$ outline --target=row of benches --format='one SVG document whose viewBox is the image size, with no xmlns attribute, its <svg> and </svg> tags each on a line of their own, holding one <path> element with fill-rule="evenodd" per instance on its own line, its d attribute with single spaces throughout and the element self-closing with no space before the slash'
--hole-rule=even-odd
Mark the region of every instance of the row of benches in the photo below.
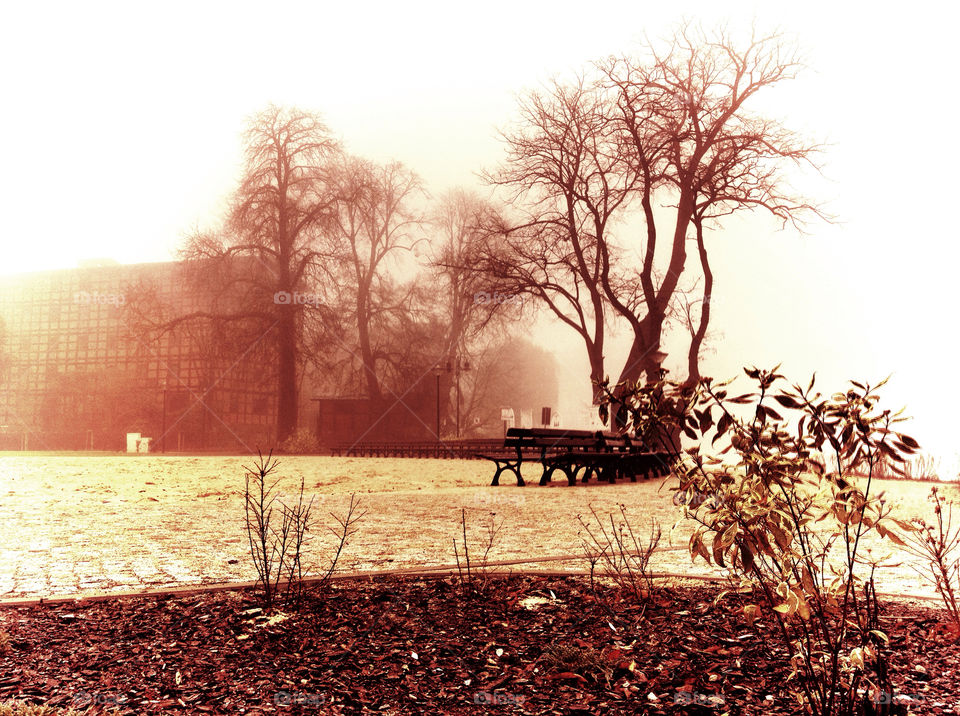
<svg viewBox="0 0 960 716">
<path fill-rule="evenodd" d="M 559 470 L 571 486 L 576 484 L 578 475 L 582 473 L 582 482 L 587 483 L 591 477 L 612 483 L 621 478 L 636 482 L 638 476 L 650 477 L 668 474 L 673 458 L 667 452 L 651 452 L 643 445 L 626 435 L 611 435 L 600 431 L 564 430 L 541 428 L 510 428 L 500 449 L 479 454 L 475 456 L 495 462 L 496 470 L 491 485 L 496 486 L 504 472 L 510 471 L 516 476 L 518 487 L 525 484 L 520 470 L 524 462 L 540 463 L 543 470 L 538 484 L 546 485 Z"/>
</svg>

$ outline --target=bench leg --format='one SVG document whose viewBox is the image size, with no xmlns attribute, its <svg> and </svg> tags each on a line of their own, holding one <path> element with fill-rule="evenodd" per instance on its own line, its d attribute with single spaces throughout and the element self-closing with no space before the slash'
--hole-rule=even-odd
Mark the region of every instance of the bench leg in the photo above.
<svg viewBox="0 0 960 716">
<path fill-rule="evenodd" d="M 602 468 L 596 465 L 584 465 L 584 473 L 581 482 L 583 484 L 587 484 L 592 476 L 597 478 L 598 483 L 603 480 L 604 476 Z"/>
<path fill-rule="evenodd" d="M 521 474 L 520 469 L 520 465 L 515 467 L 511 468 L 515 474 L 517 478 L 517 486 L 521 486 L 521 487 L 525 486 L 525 482 Z"/>
<path fill-rule="evenodd" d="M 496 470 L 490 486 L 499 486 L 501 474 L 506 471 L 511 471 L 517 476 L 517 486 L 525 486 L 525 483 L 520 472 L 520 464 L 515 464 L 509 460 L 495 460 Z"/>
<path fill-rule="evenodd" d="M 552 478 L 553 473 L 556 468 L 552 466 L 545 466 L 539 482 L 539 486 L 544 486 L 550 482 Z"/>
</svg>

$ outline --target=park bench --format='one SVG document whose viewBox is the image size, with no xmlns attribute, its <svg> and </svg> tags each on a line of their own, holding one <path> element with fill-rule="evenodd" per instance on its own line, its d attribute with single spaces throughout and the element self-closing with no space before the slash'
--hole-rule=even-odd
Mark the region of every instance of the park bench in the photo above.
<svg viewBox="0 0 960 716">
<path fill-rule="evenodd" d="M 582 482 L 587 483 L 592 476 L 612 484 L 622 478 L 627 478 L 632 482 L 636 482 L 639 475 L 648 478 L 667 474 L 673 461 L 668 453 L 650 452 L 628 436 L 616 436 L 598 434 L 597 449 L 556 454 L 545 458 L 544 463 L 545 469 L 540 481 L 541 486 L 547 484 L 557 470 L 567 478 L 569 486 L 576 484 L 577 476 L 582 469 Z"/>
<path fill-rule="evenodd" d="M 565 430 L 542 428 L 510 428 L 500 450 L 481 453 L 475 456 L 495 462 L 496 470 L 491 485 L 499 485 L 500 476 L 506 471 L 514 472 L 519 487 L 524 485 L 521 469 L 524 462 L 538 462 L 543 468 L 539 484 L 546 485 L 558 470 L 566 477 L 570 486 L 574 485 L 578 474 L 583 471 L 583 482 L 588 482 L 592 475 L 612 483 L 621 478 L 628 478 L 635 483 L 639 474 L 647 477 L 665 474 L 669 471 L 670 457 L 667 453 L 647 451 L 644 446 L 628 436 L 609 435 L 599 431 Z"/>
<path fill-rule="evenodd" d="M 523 462 L 537 462 L 544 466 L 544 474 L 546 474 L 546 458 L 550 456 L 578 451 L 582 452 L 597 448 L 597 432 L 582 430 L 567 430 L 543 428 L 509 428 L 503 442 L 502 449 L 477 453 L 476 457 L 489 460 L 495 463 L 496 469 L 491 485 L 498 486 L 501 474 L 508 470 L 516 475 L 518 487 L 525 485 L 521 472 Z"/>
</svg>

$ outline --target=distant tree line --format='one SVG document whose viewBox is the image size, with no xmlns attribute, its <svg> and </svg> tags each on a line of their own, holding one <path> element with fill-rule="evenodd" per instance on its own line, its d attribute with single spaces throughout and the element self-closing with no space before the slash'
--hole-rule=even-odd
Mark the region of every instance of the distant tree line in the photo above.
<svg viewBox="0 0 960 716">
<path fill-rule="evenodd" d="M 159 328 L 201 322 L 247 351 L 264 351 L 276 389 L 278 439 L 296 432 L 305 378 L 379 401 L 395 400 L 432 369 L 465 375 L 468 411 L 479 396 L 471 394 L 491 376 L 460 369 L 502 349 L 513 326 L 526 325 L 543 309 L 582 338 L 597 401 L 609 379 L 605 352 L 609 331 L 619 324 L 633 336 L 629 354 L 615 382 L 624 386 L 661 377 L 663 335 L 673 321 L 690 335 L 687 380 L 696 382 L 715 289 L 706 240 L 726 215 L 757 208 L 795 226 L 822 212 L 792 191 L 784 170 L 791 165 L 811 165 L 817 149 L 778 123 L 750 111 L 757 95 L 794 77 L 800 65 L 778 36 L 755 36 L 740 44 L 723 32 L 710 34 L 685 26 L 663 47 L 595 62 L 572 80 L 555 80 L 521 98 L 518 117 L 502 134 L 507 154 L 501 166 L 485 175 L 491 190 L 488 198 L 459 189 L 432 199 L 415 173 L 398 162 L 381 164 L 351 155 L 316 114 L 271 105 L 250 120 L 245 135 L 245 169 L 222 227 L 189 236 L 181 257 L 198 268 L 197 278 L 226 299 L 220 304 L 166 319 Z M 444 413 L 449 415 L 451 393 L 445 390 Z"/>
<path fill-rule="evenodd" d="M 523 310 L 512 296 L 500 296 L 473 267 L 493 238 L 481 229 L 490 205 L 474 194 L 459 189 L 430 202 L 417 175 L 399 163 L 380 164 L 348 154 L 317 115 L 272 105 L 251 119 L 245 134 L 245 170 L 222 227 L 189 235 L 180 254 L 193 281 L 203 285 L 210 302 L 193 310 L 170 313 L 145 286 L 131 292 L 129 307 L 143 333 L 188 332 L 211 359 L 248 355 L 264 366 L 276 388 L 277 439 L 281 441 L 295 433 L 303 412 L 303 386 L 344 395 L 364 395 L 378 405 L 404 401 L 415 384 L 442 385 L 442 432 L 454 433 L 454 415 L 463 434 L 500 427 L 490 419 L 497 392 L 490 379 L 501 370 L 489 357 L 514 368 L 525 364 L 521 352 L 536 349 L 509 333 L 510 324 Z M 537 382 L 555 370 L 549 355 L 528 370 L 528 381 Z"/>
</svg>

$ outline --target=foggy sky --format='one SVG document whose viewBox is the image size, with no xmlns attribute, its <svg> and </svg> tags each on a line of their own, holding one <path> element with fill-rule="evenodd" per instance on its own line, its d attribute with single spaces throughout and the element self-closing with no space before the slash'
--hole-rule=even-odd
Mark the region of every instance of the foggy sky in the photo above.
<svg viewBox="0 0 960 716">
<path fill-rule="evenodd" d="M 929 2 L 911 3 L 900 13 L 863 12 L 824 2 L 775 7 L 758 2 L 603 3 L 599 9 L 579 3 L 359 3 L 331 8 L 329 3 L 168 3 L 147 5 L 61 2 L 6 6 L 0 28 L 2 157 L 3 247 L 1 273 L 75 266 L 79 259 L 103 256 L 126 262 L 169 260 L 189 231 L 216 223 L 242 163 L 240 132 L 245 118 L 270 102 L 321 112 L 349 151 L 377 160 L 400 159 L 422 175 L 434 196 L 455 185 L 478 186 L 477 170 L 494 167 L 503 154 L 495 130 L 515 117 L 516 95 L 552 76 L 581 69 L 588 60 L 633 49 L 645 33 L 654 39 L 668 35 L 682 18 L 742 27 L 781 28 L 795 38 L 810 69 L 766 98 L 761 109 L 828 145 L 823 180 L 802 185 L 840 221 L 813 225 L 809 237 L 782 231 L 766 219 L 736 220 L 709 239 L 716 278 L 714 329 L 723 335 L 703 372 L 725 378 L 746 364 L 769 366 L 781 361 L 788 375 L 804 382 L 815 369 L 825 390 L 840 390 L 847 378 L 875 381 L 892 373 L 887 407 L 906 405 L 921 445 L 953 462 L 957 449 L 952 412 L 960 397 L 953 375 L 956 229 L 945 217 L 956 192 L 954 29 L 959 11 Z M 571 379 L 584 380 L 587 362 L 575 335 L 544 323 L 534 333 L 539 342 L 558 351 Z M 610 365 L 619 370 L 613 345 Z"/>
</svg>

